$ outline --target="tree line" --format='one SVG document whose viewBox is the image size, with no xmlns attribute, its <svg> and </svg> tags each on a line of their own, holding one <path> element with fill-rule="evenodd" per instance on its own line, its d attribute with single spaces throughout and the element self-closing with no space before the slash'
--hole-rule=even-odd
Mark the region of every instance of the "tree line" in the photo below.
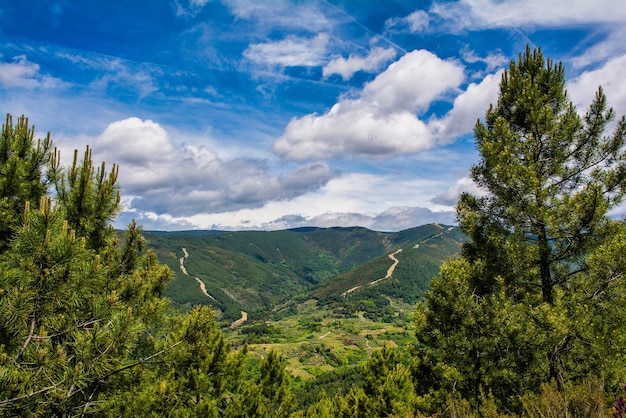
<svg viewBox="0 0 626 418">
<path fill-rule="evenodd" d="M 164 294 L 171 272 L 144 245 L 141 228 L 132 222 L 121 238 L 110 224 L 121 209 L 117 166 L 95 165 L 89 148 L 68 167 L 64 167 L 50 137 L 36 140 L 28 119 L 7 117 L 0 137 L 0 411 L 9 416 L 215 416 L 238 417 L 601 416 L 626 414 L 621 392 L 626 378 L 625 298 L 626 226 L 623 220 L 607 216 L 622 203 L 626 189 L 625 118 L 617 120 L 601 87 L 586 113 L 580 113 L 567 96 L 564 66 L 544 58 L 540 49 L 526 49 L 502 75 L 499 99 L 476 124 L 474 134 L 480 159 L 470 173 L 484 195 L 461 194 L 457 207 L 458 223 L 468 238 L 459 257 L 446 262 L 415 312 L 416 337 L 409 347 L 376 350 L 366 364 L 354 368 L 333 380 L 331 394 L 311 386 L 305 403 L 299 401 L 281 357 L 271 350 L 260 362 L 249 359 L 245 345 L 233 351 L 218 328 L 213 311 L 203 306 L 184 313 L 175 311 Z"/>
</svg>

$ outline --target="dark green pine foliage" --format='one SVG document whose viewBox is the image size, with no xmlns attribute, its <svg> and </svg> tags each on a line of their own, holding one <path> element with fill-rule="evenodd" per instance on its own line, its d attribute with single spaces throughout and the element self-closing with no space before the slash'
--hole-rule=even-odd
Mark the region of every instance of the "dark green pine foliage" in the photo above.
<svg viewBox="0 0 626 418">
<path fill-rule="evenodd" d="M 240 389 L 242 366 L 246 353 L 245 349 L 233 354 L 217 326 L 213 311 L 207 307 L 198 307 L 187 314 L 176 314 L 166 320 L 166 326 L 159 331 L 163 334 L 149 337 L 146 351 L 139 358 L 150 367 L 137 367 L 130 372 L 118 375 L 113 385 L 116 390 L 103 401 L 108 412 L 115 416 L 154 416 L 213 417 L 224 416 Z"/>
<path fill-rule="evenodd" d="M 325 417 L 329 416 L 351 418 L 388 417 L 388 416 L 409 417 L 415 416 L 418 409 L 417 399 L 410 369 L 407 364 L 407 357 L 398 349 L 391 348 L 385 345 L 382 349 L 374 351 L 366 364 L 358 367 L 359 372 L 362 377 L 358 383 L 346 388 L 344 393 L 339 393 L 331 398 L 323 391 L 316 402 L 301 413 L 306 417 Z"/>
<path fill-rule="evenodd" d="M 118 243 L 111 227 L 103 223 L 113 218 L 119 209 L 119 192 L 116 183 L 116 167 L 107 177 L 103 164 L 98 172 L 93 169 L 90 161 L 83 161 L 81 171 L 76 163 L 66 175 L 58 164 L 58 157 L 49 138 L 35 142 L 26 119 L 22 117 L 14 128 L 9 116 L 3 130 L 3 160 L 0 169 L 0 181 L 4 186 L 2 232 L 0 265 L 0 409 L 10 415 L 71 415 L 97 410 L 101 394 L 107 390 L 109 379 L 138 360 L 135 355 L 154 319 L 165 312 L 168 303 L 160 297 L 169 276 L 169 270 L 159 264 L 153 254 L 140 254 L 141 241 L 139 228 L 132 224 L 123 243 Z M 56 184 L 56 199 L 47 196 L 47 187 Z M 18 178 L 21 186 L 14 186 Z"/>
<path fill-rule="evenodd" d="M 78 158 L 78 150 L 74 152 L 73 165 L 62 175 L 57 175 L 55 179 L 56 198 L 60 201 L 66 211 L 66 216 L 69 226 L 79 235 L 87 238 L 89 247 L 94 249 L 101 248 L 106 242 L 107 236 L 113 233 L 111 223 L 118 214 L 120 207 L 120 198 L 118 186 L 116 185 L 119 167 L 115 164 L 107 175 L 104 161 L 97 169 L 93 166 L 91 149 L 87 147 L 81 162 Z M 58 173 L 58 153 L 52 162 Z"/>
<path fill-rule="evenodd" d="M 45 195 L 55 173 L 53 170 L 48 171 L 44 170 L 50 162 L 53 145 L 49 135 L 43 140 L 34 140 L 34 127 L 28 127 L 28 119 L 23 116 L 17 119 L 17 124 L 13 125 L 12 117 L 7 115 L 0 137 L 0 252 L 5 251 L 16 229 L 22 222 L 23 213 L 26 201 L 30 203 L 32 209 L 36 209 L 40 202 L 40 197 Z"/>
<path fill-rule="evenodd" d="M 270 417 L 274 418 L 289 417 L 295 406 L 296 400 L 290 390 L 289 376 L 286 372 L 282 358 L 272 349 L 265 358 L 264 357 L 259 366 L 259 376 L 255 379 L 249 380 L 244 382 L 238 395 L 232 398 L 225 412 L 225 416 L 232 417 Z"/>
<path fill-rule="evenodd" d="M 471 240 L 463 246 L 461 259 L 448 262 L 434 281 L 424 306 L 418 309 L 417 385 L 421 396 L 433 402 L 443 402 L 443 393 L 454 391 L 478 403 L 481 391 L 491 392 L 502 405 L 519 411 L 519 393 L 538 390 L 541 383 L 553 379 L 563 388 L 563 382 L 580 380 L 591 373 L 601 375 L 614 383 L 624 348 L 608 340 L 621 338 L 625 315 L 617 313 L 624 290 L 622 257 L 611 262 L 613 270 L 602 267 L 598 260 L 606 260 L 606 253 L 616 254 L 625 237 L 623 225 L 607 217 L 607 213 L 622 201 L 626 187 L 625 118 L 618 120 L 611 135 L 604 132 L 615 119 L 601 87 L 586 114 L 581 117 L 567 96 L 563 66 L 545 59 L 540 51 L 527 48 L 502 76 L 499 100 L 476 125 L 475 136 L 481 159 L 471 172 L 472 179 L 487 193 L 483 196 L 462 195 L 456 208 L 460 225 Z"/>
<path fill-rule="evenodd" d="M 240 377 L 245 350 L 233 354 L 217 327 L 212 311 L 202 307 L 184 315 L 171 315 L 169 302 L 162 295 L 170 276 L 170 269 L 158 263 L 154 253 L 142 251 L 144 243 L 140 228 L 133 222 L 120 239 L 109 223 L 120 210 L 116 165 L 107 173 L 105 165 L 93 166 L 89 148 L 81 162 L 76 158 L 67 172 L 58 164 L 59 158 L 49 138 L 36 142 L 25 118 L 21 117 L 15 127 L 8 116 L 2 134 L 0 169 L 0 284 L 0 416 L 63 416 L 92 415 L 141 416 L 221 416 L 242 386 Z"/>
</svg>

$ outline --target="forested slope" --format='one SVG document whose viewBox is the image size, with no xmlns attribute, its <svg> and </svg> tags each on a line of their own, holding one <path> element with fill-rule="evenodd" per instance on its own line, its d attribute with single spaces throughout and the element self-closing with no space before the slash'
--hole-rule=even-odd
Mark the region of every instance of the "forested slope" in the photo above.
<svg viewBox="0 0 626 418">
<path fill-rule="evenodd" d="M 401 248 L 405 250 L 394 278 L 377 286 L 377 294 L 403 298 L 408 303 L 414 303 L 419 299 L 444 260 L 458 253 L 463 236 L 455 226 L 425 225 L 396 233 L 384 233 L 361 228 L 302 228 L 294 230 L 275 231 L 207 232 L 145 233 L 149 248 L 154 250 L 160 261 L 168 265 L 174 273 L 174 280 L 169 284 L 165 294 L 176 304 L 182 308 L 198 305 L 210 305 L 223 312 L 223 319 L 227 321 L 238 318 L 242 310 L 249 313 L 262 312 L 264 316 L 278 304 L 288 302 L 293 296 L 320 298 L 337 297 L 351 287 L 383 277 L 390 263 L 388 254 Z M 201 280 L 212 298 L 206 297 L 201 291 L 194 276 Z M 184 261 L 188 276 L 180 269 L 180 259 L 184 256 L 183 247 L 189 256 Z"/>
</svg>

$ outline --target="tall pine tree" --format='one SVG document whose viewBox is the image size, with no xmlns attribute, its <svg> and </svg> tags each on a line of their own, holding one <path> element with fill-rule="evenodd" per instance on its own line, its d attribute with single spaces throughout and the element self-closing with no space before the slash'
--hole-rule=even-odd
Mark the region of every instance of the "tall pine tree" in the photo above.
<svg viewBox="0 0 626 418">
<path fill-rule="evenodd" d="M 205 307 L 186 314 L 171 315 L 168 301 L 162 295 L 170 275 L 169 268 L 158 263 L 154 253 L 144 251 L 141 230 L 133 221 L 122 239 L 109 223 L 121 209 L 116 166 L 107 172 L 105 164 L 95 167 L 88 147 L 81 162 L 76 153 L 72 166 L 65 170 L 59 163 L 59 157 L 49 137 L 36 141 L 26 118 L 20 117 L 16 126 L 8 115 L 0 143 L 0 344 L 0 416 L 65 416 L 101 414 L 144 416 L 149 413 L 161 416 L 219 416 L 229 405 L 239 389 L 244 351 L 234 355 L 218 329 L 212 312 Z"/>
<path fill-rule="evenodd" d="M 418 337 L 420 342 L 418 370 L 431 375 L 433 384 L 422 390 L 458 390 L 465 396 L 477 400 L 481 389 L 490 390 L 506 404 L 513 407 L 519 392 L 538 389 L 540 383 L 552 379 L 560 383 L 594 373 L 613 375 L 615 367 L 607 364 L 621 355 L 624 348 L 613 345 L 600 349 L 596 341 L 607 341 L 625 322 L 617 318 L 602 326 L 598 322 L 614 308 L 624 293 L 624 283 L 620 273 L 602 271 L 596 260 L 624 239 L 623 225 L 607 217 L 608 211 L 622 201 L 626 187 L 626 158 L 624 151 L 626 121 L 622 116 L 611 135 L 604 134 L 615 115 L 600 87 L 586 114 L 581 117 L 567 96 L 563 66 L 544 59 L 541 51 L 527 48 L 502 76 L 499 100 L 476 125 L 475 136 L 481 159 L 472 169 L 471 177 L 487 193 L 483 198 L 463 193 L 456 208 L 460 225 L 471 240 L 463 246 L 462 259 L 446 263 L 439 279 L 434 280 L 424 308 L 420 308 Z"/>
</svg>

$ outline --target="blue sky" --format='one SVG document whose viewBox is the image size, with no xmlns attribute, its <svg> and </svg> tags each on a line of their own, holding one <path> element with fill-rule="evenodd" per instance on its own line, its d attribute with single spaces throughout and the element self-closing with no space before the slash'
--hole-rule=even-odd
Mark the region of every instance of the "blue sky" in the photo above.
<svg viewBox="0 0 626 418">
<path fill-rule="evenodd" d="M 123 228 L 133 217 L 146 229 L 279 229 L 302 226 L 362 226 L 381 231 L 399 230 L 430 222 L 453 223 L 456 198 L 461 191 L 478 192 L 467 175 L 478 158 L 472 136 L 473 125 L 496 99 L 501 72 L 528 44 L 565 65 L 570 98 L 583 113 L 601 84 L 618 115 L 626 114 L 626 83 L 622 82 L 626 59 L 626 2 L 610 0 L 477 0 L 446 1 L 354 0 L 302 1 L 280 0 L 136 0 L 84 1 L 0 0 L 0 112 L 28 116 L 42 137 L 48 130 L 68 164 L 75 150 L 91 145 L 95 160 L 119 164 L 124 209 L 115 224 Z"/>
</svg>

